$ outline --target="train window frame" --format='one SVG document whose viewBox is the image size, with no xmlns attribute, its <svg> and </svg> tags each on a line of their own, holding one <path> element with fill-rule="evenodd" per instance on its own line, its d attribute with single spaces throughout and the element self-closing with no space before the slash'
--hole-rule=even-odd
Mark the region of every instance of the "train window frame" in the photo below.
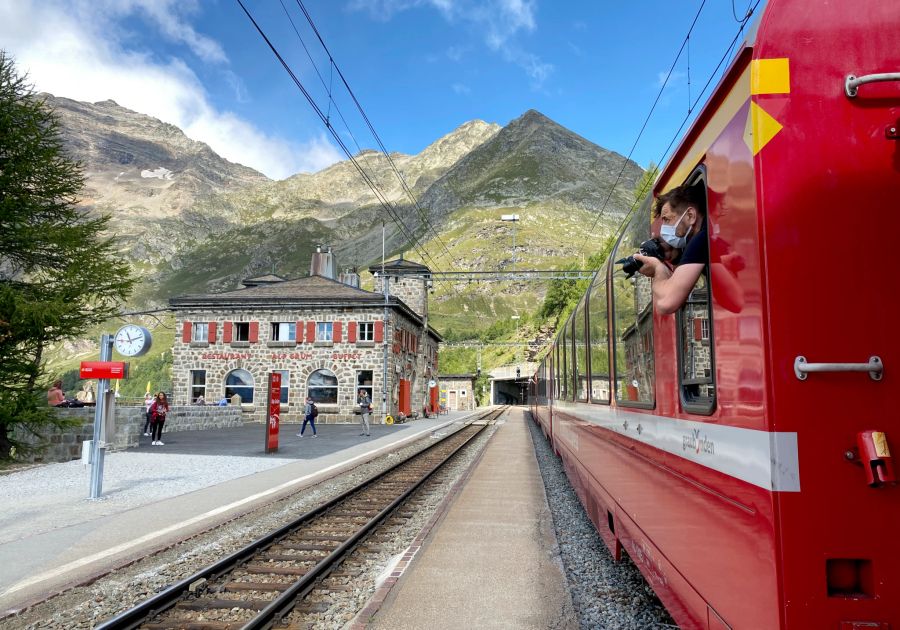
<svg viewBox="0 0 900 630">
<path fill-rule="evenodd" d="M 554 353 L 552 369 L 553 379 L 553 391 L 554 395 L 553 397 L 555 401 L 559 401 L 561 394 L 559 367 L 559 336 L 557 336 L 554 344 L 553 353 Z"/>
<path fill-rule="evenodd" d="M 595 404 L 610 405 L 613 397 L 610 369 L 610 350 L 609 319 L 610 315 L 609 302 L 609 274 L 610 270 L 609 259 L 606 260 L 598 271 L 589 289 L 587 300 L 587 306 L 585 312 L 587 320 L 586 326 L 587 332 L 587 361 L 590 395 L 590 403 Z M 593 354 L 595 345 L 593 335 L 592 305 L 595 294 L 595 289 L 601 285 L 603 289 L 603 301 L 605 305 L 606 316 L 603 328 L 606 332 L 606 385 L 607 399 L 594 397 L 594 358 Z"/>
<path fill-rule="evenodd" d="M 587 319 L 587 307 L 589 290 L 573 311 L 572 319 L 573 373 L 573 388 L 574 400 L 578 402 L 588 402 L 590 396 L 588 384 L 588 380 L 590 373 L 589 365 Z M 579 369 L 578 334 L 579 325 L 582 335 L 582 359 L 584 363 L 584 375 Z M 584 395 L 582 396 L 579 380 L 583 376 L 585 380 Z"/>
<path fill-rule="evenodd" d="M 700 275 L 706 279 L 706 307 L 705 312 L 708 329 L 709 373 L 708 384 L 712 386 L 713 394 L 711 398 L 695 398 L 688 388 L 708 383 L 702 382 L 685 382 L 685 314 L 689 307 L 695 306 L 698 302 L 692 300 L 693 290 L 686 301 L 676 313 L 676 324 L 675 328 L 679 403 L 683 411 L 694 415 L 709 416 L 716 411 L 718 400 L 718 391 L 716 373 L 714 319 L 712 288 L 710 276 L 711 270 L 708 260 L 705 274 Z M 703 185 L 704 200 L 706 206 L 707 240 L 709 242 L 709 208 L 707 174 L 705 166 L 700 164 L 683 183 L 689 186 Z M 692 317 L 692 321 L 699 321 L 703 322 Z"/>
<path fill-rule="evenodd" d="M 616 275 L 621 269 L 612 268 L 610 275 L 609 287 L 610 299 L 611 336 L 612 371 L 611 378 L 613 389 L 616 405 L 628 408 L 655 409 L 657 400 L 656 384 L 655 311 L 651 292 L 649 308 L 645 307 L 635 319 L 635 324 L 649 320 L 650 341 L 649 345 L 650 363 L 649 375 L 650 379 L 650 401 L 629 400 L 624 396 L 620 385 L 618 356 L 620 345 L 617 310 L 618 299 L 615 283 Z M 650 212 L 654 200 L 652 195 L 647 195 L 635 215 L 624 228 L 615 245 L 609 258 L 615 261 L 631 255 L 636 251 L 638 243 L 628 243 L 628 251 L 621 250 L 632 227 L 639 230 L 641 225 L 646 226 L 646 238 L 650 237 Z M 632 277 L 633 282 L 641 281 Z"/>
<path fill-rule="evenodd" d="M 563 326 L 559 337 L 560 341 L 559 348 L 559 362 L 562 373 L 559 380 L 561 392 L 559 396 L 560 400 L 572 400 L 571 392 L 572 384 L 569 380 L 569 376 L 572 370 L 572 365 L 571 358 L 572 354 L 571 349 L 567 347 L 569 344 L 569 326 L 573 321 L 568 318 Z"/>
</svg>

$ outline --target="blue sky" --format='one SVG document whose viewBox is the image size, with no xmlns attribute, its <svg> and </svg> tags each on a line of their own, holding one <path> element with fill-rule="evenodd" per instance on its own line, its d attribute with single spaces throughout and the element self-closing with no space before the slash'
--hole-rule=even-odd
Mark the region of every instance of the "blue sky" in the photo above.
<svg viewBox="0 0 900 630">
<path fill-rule="evenodd" d="M 504 125 L 529 109 L 535 109 L 593 142 L 623 154 L 628 154 L 702 0 L 650 0 L 634 2 L 519 0 L 303 0 L 306 7 L 344 75 L 388 150 L 414 154 L 465 122 L 476 118 Z M 276 179 L 301 171 L 316 171 L 343 157 L 318 118 L 234 0 L 0 0 L 0 42 L 40 91 L 91 102 L 107 99 L 180 126 L 190 137 L 206 142 L 224 157 L 256 168 Z M 707 0 L 690 39 L 689 56 L 682 53 L 655 113 L 632 157 L 643 166 L 658 160 L 687 113 L 689 98 L 694 99 L 735 36 L 749 0 Z M 304 41 L 332 94 L 331 117 L 349 148 L 376 146 L 295 0 L 243 0 L 324 112 L 329 110 L 328 93 L 299 42 Z M 337 117 L 336 107 L 346 117 L 349 131 Z M 285 13 L 285 7 L 300 34 L 299 39 Z"/>
</svg>

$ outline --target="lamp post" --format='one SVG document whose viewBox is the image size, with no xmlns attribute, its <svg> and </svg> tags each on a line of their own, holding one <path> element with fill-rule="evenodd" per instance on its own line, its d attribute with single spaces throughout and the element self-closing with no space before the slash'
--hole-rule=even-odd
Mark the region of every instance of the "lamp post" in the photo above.
<svg viewBox="0 0 900 630">
<path fill-rule="evenodd" d="M 501 215 L 501 221 L 506 222 L 513 222 L 513 253 L 512 270 L 515 271 L 516 267 L 516 224 L 519 220 L 519 214 L 511 214 L 507 215 Z"/>
<path fill-rule="evenodd" d="M 515 320 L 516 324 L 516 340 L 518 340 L 519 330 L 519 325 L 520 315 L 516 314 L 511 316 L 511 319 Z M 516 359 L 518 360 L 519 359 L 518 348 L 516 351 Z"/>
</svg>

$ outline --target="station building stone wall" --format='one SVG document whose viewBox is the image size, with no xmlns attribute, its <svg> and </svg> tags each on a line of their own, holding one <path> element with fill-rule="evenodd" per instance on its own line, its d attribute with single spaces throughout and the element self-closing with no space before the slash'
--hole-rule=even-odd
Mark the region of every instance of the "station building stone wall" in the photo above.
<svg viewBox="0 0 900 630">
<path fill-rule="evenodd" d="M 282 422 L 302 422 L 306 396 L 311 395 L 319 410 L 318 422 L 358 422 L 357 392 L 362 386 L 371 394 L 374 419 L 382 422 L 385 416 L 420 411 L 430 402 L 429 381 L 436 377 L 439 335 L 427 325 L 427 291 L 421 278 L 413 280 L 408 261 L 401 261 L 406 282 L 390 282 L 387 304 L 382 293 L 366 291 L 317 274 L 291 281 L 272 275 L 247 280 L 243 289 L 217 294 L 183 296 L 169 301 L 176 314 L 173 385 L 175 404 L 192 404 L 201 394 L 209 405 L 239 395 L 246 420 L 265 422 L 268 376 L 275 371 L 282 372 Z M 394 291 L 402 288 L 401 293 L 424 312 L 418 312 Z M 382 409 L 382 391 L 387 391 L 387 402 Z M 419 265 L 416 271 L 420 276 L 429 270 Z M 328 267 L 313 261 L 312 270 Z M 385 388 L 385 348 L 387 352 L 387 379 Z M 411 288 L 420 287 L 418 296 Z"/>
</svg>

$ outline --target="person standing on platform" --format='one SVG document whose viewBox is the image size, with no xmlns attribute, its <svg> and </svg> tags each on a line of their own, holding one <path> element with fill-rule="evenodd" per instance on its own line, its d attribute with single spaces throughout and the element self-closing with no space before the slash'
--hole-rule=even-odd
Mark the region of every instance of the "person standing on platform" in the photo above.
<svg viewBox="0 0 900 630">
<path fill-rule="evenodd" d="M 315 419 L 318 414 L 318 410 L 311 397 L 307 396 L 305 403 L 304 414 L 304 420 L 302 424 L 301 430 L 297 435 L 302 438 L 307 425 L 308 424 L 312 427 L 313 437 L 317 437 L 317 432 L 315 424 Z"/>
<path fill-rule="evenodd" d="M 360 389 L 358 396 L 358 404 L 360 408 L 361 420 L 363 431 L 364 432 L 359 435 L 370 436 L 371 399 L 365 389 Z"/>
<path fill-rule="evenodd" d="M 153 404 L 154 400 L 152 395 L 149 391 L 145 393 L 144 403 L 145 409 L 145 421 L 142 432 L 144 436 L 150 436 L 149 429 L 151 422 L 151 408 Z"/>
<path fill-rule="evenodd" d="M 152 445 L 156 445 L 160 446 L 164 445 L 161 439 L 162 430 L 169 410 L 169 406 L 165 392 L 159 392 L 151 407 L 151 423 Z"/>
</svg>

